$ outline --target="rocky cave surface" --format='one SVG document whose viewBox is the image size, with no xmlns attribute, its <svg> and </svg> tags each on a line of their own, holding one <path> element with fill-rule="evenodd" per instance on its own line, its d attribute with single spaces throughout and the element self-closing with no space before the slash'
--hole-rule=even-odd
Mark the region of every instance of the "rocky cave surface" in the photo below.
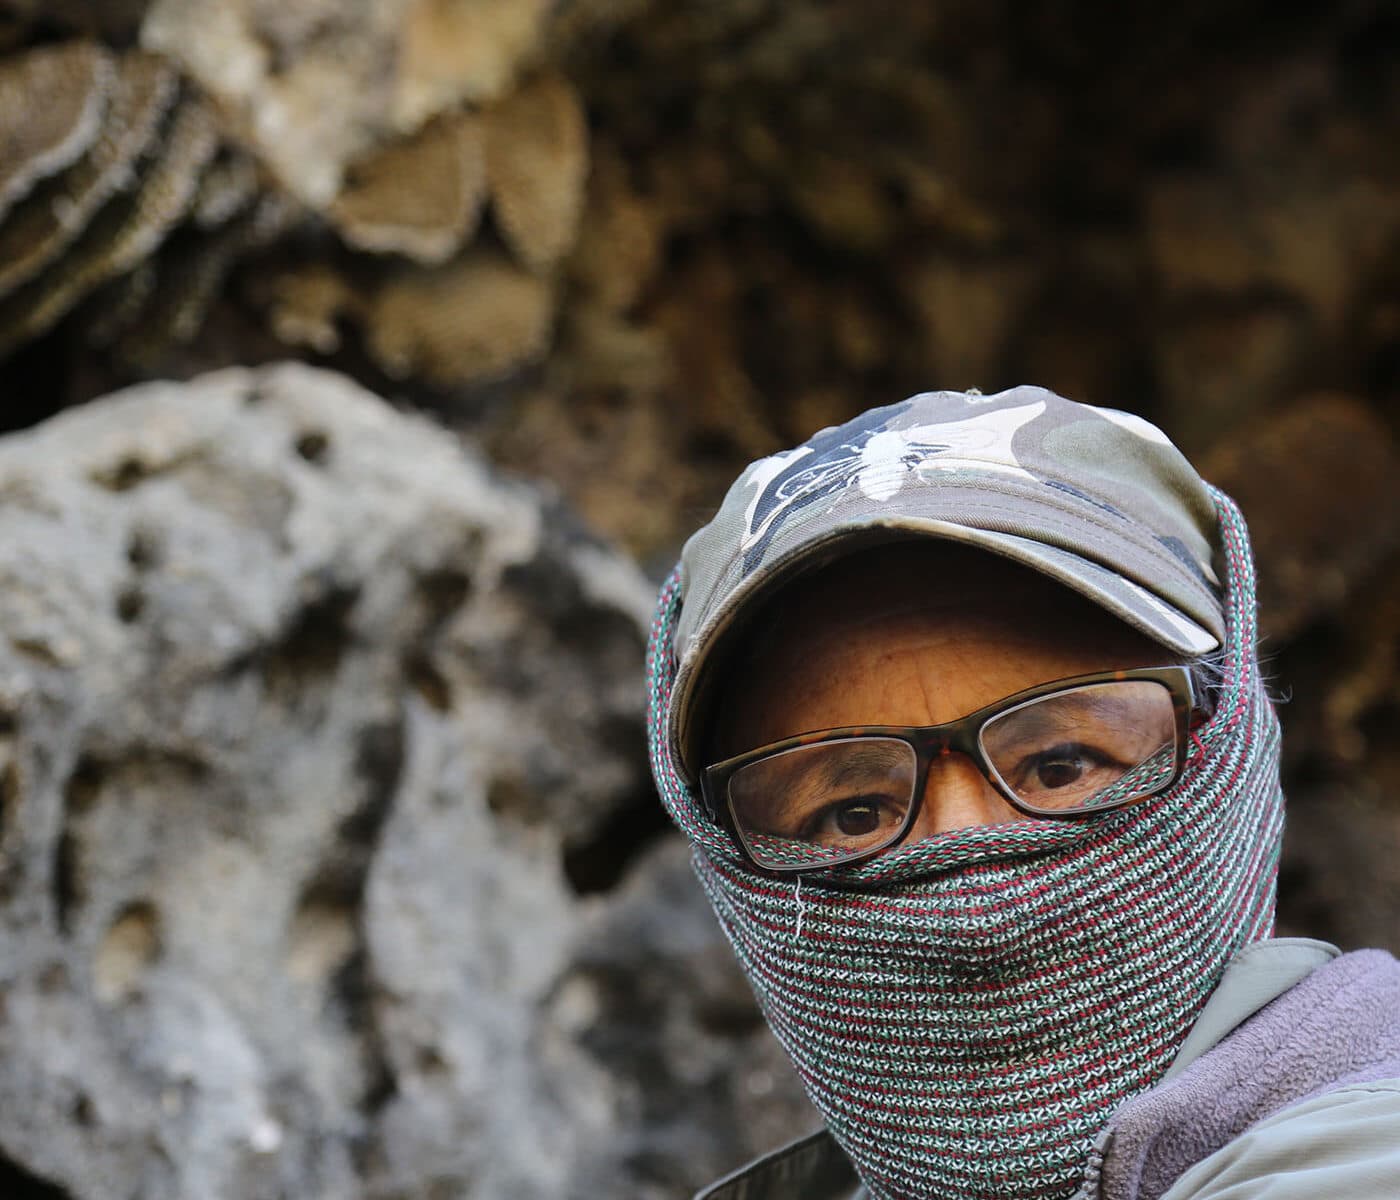
<svg viewBox="0 0 1400 1200">
<path fill-rule="evenodd" d="M 3 1193 L 101 1198 L 668 1195 L 809 1119 L 690 878 L 681 846 L 640 835 L 657 832 L 640 739 L 640 661 L 652 588 L 629 561 L 591 536 L 536 487 L 503 478 L 447 434 L 326 373 L 294 365 L 136 387 L 0 444 L 0 781 L 0 923 L 0 1144 Z"/>
<path fill-rule="evenodd" d="M 869 406 L 928 388 L 1037 383 L 1154 418 L 1245 508 L 1259 553 L 1264 653 L 1283 709 L 1290 816 L 1281 872 L 1280 931 L 1400 950 L 1400 148 L 1400 21 L 1385 0 L 1296 5 L 1193 0 L 1154 10 L 1102 0 L 711 0 L 0 0 L 0 395 L 0 925 L 0 1194 L 21 1197 L 686 1197 L 696 1185 L 813 1122 L 696 890 L 646 781 L 640 714 L 641 639 L 655 582 L 742 463 Z"/>
</svg>

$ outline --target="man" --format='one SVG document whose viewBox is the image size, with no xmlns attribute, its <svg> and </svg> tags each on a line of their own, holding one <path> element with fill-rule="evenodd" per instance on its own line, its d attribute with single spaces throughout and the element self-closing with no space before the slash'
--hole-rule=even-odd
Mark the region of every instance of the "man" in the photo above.
<svg viewBox="0 0 1400 1200">
<path fill-rule="evenodd" d="M 1400 1196 L 1400 963 L 1377 951 L 1349 955 L 1309 939 L 1269 939 L 1282 818 L 1276 722 L 1255 662 L 1255 589 L 1244 524 L 1230 500 L 1209 488 L 1157 428 L 1128 414 L 1076 404 L 1038 388 L 994 394 L 930 393 L 864 415 L 746 469 L 663 590 L 649 661 L 652 762 L 664 803 L 694 845 L 697 874 L 772 1026 L 827 1127 L 703 1192 L 711 1200 L 1015 1200 L 1225 1200 Z"/>
</svg>

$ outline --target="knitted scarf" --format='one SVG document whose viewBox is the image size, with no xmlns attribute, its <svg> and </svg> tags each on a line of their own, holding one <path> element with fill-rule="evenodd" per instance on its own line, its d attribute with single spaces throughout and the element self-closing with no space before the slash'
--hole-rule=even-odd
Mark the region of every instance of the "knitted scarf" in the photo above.
<svg viewBox="0 0 1400 1200">
<path fill-rule="evenodd" d="M 794 1062 L 811 1100 L 878 1200 L 1054 1200 L 1074 1193 L 1096 1136 L 1117 1105 L 1152 1086 L 1164 1073 L 1231 956 L 1244 944 L 1270 935 L 1282 821 L 1277 723 L 1255 660 L 1255 587 L 1245 525 L 1233 503 L 1215 492 L 1227 562 L 1225 662 L 1215 714 L 1192 735 L 1192 758 L 1172 790 L 1132 807 L 1077 821 L 1020 821 L 941 833 L 842 872 L 842 888 L 809 876 L 800 883 L 766 877 L 745 864 L 726 832 L 710 822 L 666 751 L 665 717 L 674 671 L 672 632 L 680 601 L 676 575 L 663 588 L 649 652 L 649 736 L 654 774 L 667 809 L 692 842 L 694 868 L 775 1033 Z"/>
</svg>

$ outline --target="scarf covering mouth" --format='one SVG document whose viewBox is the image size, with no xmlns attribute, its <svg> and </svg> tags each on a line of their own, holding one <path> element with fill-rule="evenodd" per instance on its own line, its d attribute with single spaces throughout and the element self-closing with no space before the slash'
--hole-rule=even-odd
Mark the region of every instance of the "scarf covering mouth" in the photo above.
<svg viewBox="0 0 1400 1200">
<path fill-rule="evenodd" d="M 1278 725 L 1255 659 L 1255 581 L 1244 521 L 1230 499 L 1213 488 L 1224 551 L 1226 636 L 1215 713 L 1192 734 L 1190 759 L 1173 789 L 1131 807 L 1072 822 L 1024 820 L 941 833 L 840 872 L 842 887 L 808 876 L 799 883 L 767 877 L 746 863 L 726 831 L 710 822 L 672 759 L 665 732 L 675 671 L 672 641 L 680 600 L 677 573 L 663 587 L 648 654 L 648 728 L 653 770 L 665 806 L 692 844 L 694 869 L 777 1037 L 788 1052 L 813 1103 L 876 1200 L 1059 1200 L 1075 1193 L 1095 1137 L 1121 1102 L 1152 1087 L 1166 1070 L 1230 959 L 1244 944 L 1270 936 L 1282 825 Z"/>
</svg>

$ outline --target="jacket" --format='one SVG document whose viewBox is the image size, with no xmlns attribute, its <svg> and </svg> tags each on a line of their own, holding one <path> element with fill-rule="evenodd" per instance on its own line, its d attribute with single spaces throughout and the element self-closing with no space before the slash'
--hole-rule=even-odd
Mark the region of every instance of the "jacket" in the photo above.
<svg viewBox="0 0 1400 1200">
<path fill-rule="evenodd" d="M 1379 950 L 1342 954 L 1333 946 L 1306 939 L 1275 939 L 1248 945 L 1232 960 L 1167 1072 L 1154 1088 L 1127 1101 L 1114 1113 L 1096 1142 L 1075 1200 L 1391 1200 L 1400 1197 L 1400 961 Z M 768 1155 L 700 1192 L 695 1200 L 869 1200 L 851 1164 L 828 1133 L 821 1130 Z"/>
</svg>

